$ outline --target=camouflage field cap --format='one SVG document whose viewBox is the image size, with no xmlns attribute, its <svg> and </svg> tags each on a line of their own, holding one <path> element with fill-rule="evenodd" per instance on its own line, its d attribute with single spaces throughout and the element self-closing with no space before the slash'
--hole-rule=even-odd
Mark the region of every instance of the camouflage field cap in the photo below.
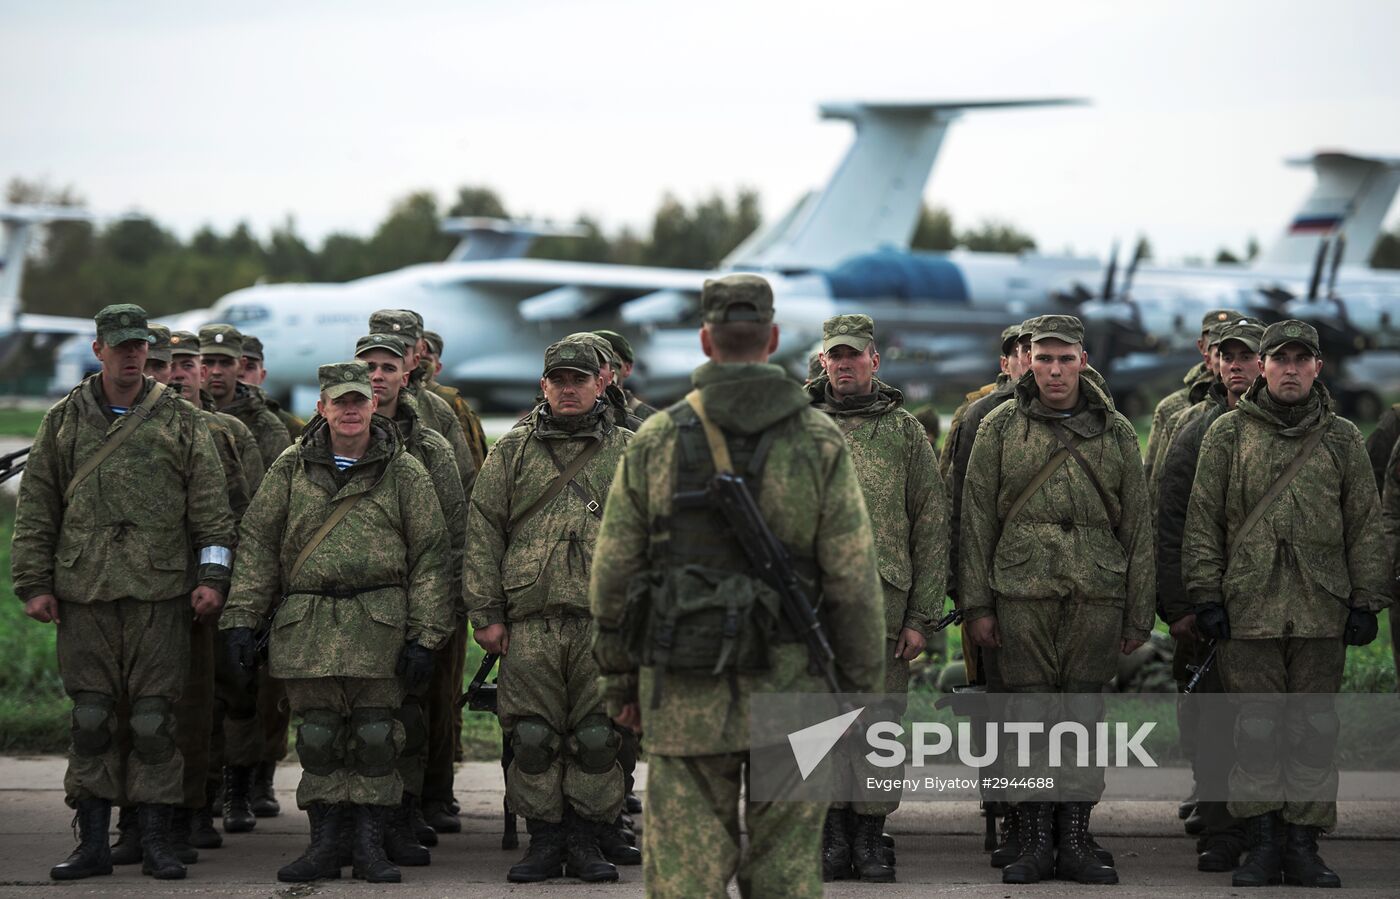
<svg viewBox="0 0 1400 899">
<path fill-rule="evenodd" d="M 411 311 L 395 309 L 381 309 L 371 314 L 369 321 L 369 329 L 371 333 L 387 333 L 397 335 L 415 343 L 421 338 L 421 328 L 415 315 Z"/>
<path fill-rule="evenodd" d="M 261 362 L 264 358 L 264 350 L 263 345 L 260 339 L 254 336 L 248 335 L 244 335 L 242 343 L 242 357 L 255 359 Z"/>
<path fill-rule="evenodd" d="M 1260 354 L 1267 355 L 1289 343 L 1299 343 L 1307 347 L 1316 355 L 1320 355 L 1320 345 L 1318 332 L 1311 324 L 1295 319 L 1289 319 L 1271 324 L 1264 330 L 1260 345 Z"/>
<path fill-rule="evenodd" d="M 373 333 L 357 339 L 354 356 L 358 357 L 366 351 L 378 349 L 389 352 L 401 358 L 406 356 L 406 348 L 404 339 L 394 334 L 382 333 Z"/>
<path fill-rule="evenodd" d="M 1223 330 L 1231 321 L 1213 322 L 1204 332 L 1203 336 L 1206 341 L 1207 348 L 1216 346 L 1221 342 Z"/>
<path fill-rule="evenodd" d="M 170 362 L 172 357 L 171 332 L 167 326 L 159 324 L 151 324 L 148 328 L 150 335 L 150 345 L 148 351 L 148 359 L 154 359 L 159 361 Z"/>
<path fill-rule="evenodd" d="M 428 343 L 430 351 L 433 355 L 441 356 L 444 346 L 443 338 L 436 331 L 424 330 L 422 334 L 423 339 Z"/>
<path fill-rule="evenodd" d="M 576 332 L 563 338 L 561 342 L 581 343 L 590 347 L 597 353 L 600 366 L 606 364 L 614 368 L 620 367 L 620 361 L 610 343 L 604 338 L 592 332 Z"/>
<path fill-rule="evenodd" d="M 543 372 L 545 376 L 557 369 L 569 369 L 597 376 L 600 370 L 598 353 L 595 348 L 581 341 L 565 339 L 552 345 L 545 350 Z"/>
<path fill-rule="evenodd" d="M 239 331 L 231 325 L 218 323 L 202 326 L 199 332 L 200 349 L 201 355 L 223 355 L 241 359 L 243 337 Z"/>
<path fill-rule="evenodd" d="M 635 360 L 635 354 L 629 341 L 622 335 L 615 331 L 603 329 L 592 332 L 607 341 L 620 361 L 626 364 L 632 364 Z"/>
<path fill-rule="evenodd" d="M 1003 331 L 1001 337 L 1000 352 L 1002 356 L 1008 356 L 1014 351 L 1022 330 L 1022 326 L 1018 324 L 1006 327 Z"/>
<path fill-rule="evenodd" d="M 1201 333 L 1204 337 L 1212 325 L 1245 318 L 1244 313 L 1230 309 L 1221 308 L 1209 311 L 1202 318 Z"/>
<path fill-rule="evenodd" d="M 823 335 L 822 352 L 827 352 L 837 346 L 849 346 L 861 353 L 874 341 L 874 322 L 870 316 L 863 314 L 844 314 L 827 319 L 823 324 Z"/>
<path fill-rule="evenodd" d="M 1253 352 L 1258 353 L 1261 345 L 1265 330 L 1265 326 L 1256 320 L 1245 318 L 1240 318 L 1223 324 L 1220 328 L 1221 334 L 1220 343 L 1233 340 L 1242 343 Z"/>
<path fill-rule="evenodd" d="M 141 307 L 134 304 L 114 304 L 103 308 L 94 317 L 98 339 L 106 346 L 114 346 L 130 340 L 150 340 L 150 335 L 147 325 L 147 312 Z"/>
<path fill-rule="evenodd" d="M 701 301 L 702 319 L 707 323 L 739 322 L 743 321 L 769 323 L 773 318 L 773 295 L 771 286 L 767 280 L 757 275 L 742 273 L 706 280 L 702 288 Z"/>
<path fill-rule="evenodd" d="M 358 392 L 368 397 L 373 396 L 368 367 L 364 362 L 341 362 L 322 365 L 318 368 L 318 380 L 321 393 L 327 398 L 331 400 L 351 392 Z"/>
<path fill-rule="evenodd" d="M 1036 316 L 1022 321 L 1017 329 L 1017 337 L 1018 341 L 1029 340 L 1034 333 L 1040 316 Z"/>
<path fill-rule="evenodd" d="M 1071 344 L 1082 344 L 1084 336 L 1084 327 L 1082 322 L 1077 316 L 1050 314 L 1036 318 L 1031 338 L 1033 342 L 1052 339 Z"/>
<path fill-rule="evenodd" d="M 416 310 L 408 309 L 403 310 L 413 316 L 417 325 L 417 332 L 419 336 L 420 340 L 425 330 L 425 322 L 422 316 Z"/>
<path fill-rule="evenodd" d="M 191 331 L 173 331 L 170 336 L 171 355 L 200 355 L 200 344 L 198 335 Z"/>
</svg>

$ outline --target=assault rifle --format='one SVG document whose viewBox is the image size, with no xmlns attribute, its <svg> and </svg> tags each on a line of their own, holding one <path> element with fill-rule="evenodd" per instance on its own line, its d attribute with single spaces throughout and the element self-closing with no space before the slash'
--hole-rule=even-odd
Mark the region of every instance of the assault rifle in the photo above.
<svg viewBox="0 0 1400 899">
<path fill-rule="evenodd" d="M 1184 695 L 1194 693 L 1200 681 L 1213 665 L 1218 649 L 1217 641 L 1211 640 L 1209 644 L 1210 648 L 1209 652 L 1203 661 L 1198 665 L 1187 665 L 1187 670 L 1192 671 L 1192 675 L 1182 691 Z"/>
<path fill-rule="evenodd" d="M 466 690 L 456 703 L 459 709 L 464 707 L 471 711 L 497 712 L 497 686 L 496 682 L 486 683 L 487 679 L 499 658 L 499 654 L 489 653 L 484 656 L 481 664 Z"/>
<path fill-rule="evenodd" d="M 942 631 L 948 627 L 961 624 L 963 620 L 963 611 L 958 608 L 954 608 L 932 626 L 932 631 L 937 632 Z"/>
<path fill-rule="evenodd" d="M 31 447 L 25 447 L 0 457 L 0 484 L 20 474 L 26 465 L 25 461 L 19 461 L 30 452 Z"/>
</svg>

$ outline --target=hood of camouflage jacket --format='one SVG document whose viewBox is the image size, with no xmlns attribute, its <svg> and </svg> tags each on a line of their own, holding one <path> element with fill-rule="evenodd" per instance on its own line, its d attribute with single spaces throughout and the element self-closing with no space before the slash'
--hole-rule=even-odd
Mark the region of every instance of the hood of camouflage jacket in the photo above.
<svg viewBox="0 0 1400 899">
<path fill-rule="evenodd" d="M 1079 383 L 1080 389 L 1080 399 L 1074 410 L 1064 411 L 1052 409 L 1041 401 L 1033 372 L 1027 372 L 1016 383 L 1014 395 L 1018 408 L 1030 418 L 1062 424 L 1066 429 L 1083 438 L 1092 438 L 1101 434 L 1107 429 L 1113 407 L 1099 386 L 1091 379 L 1081 376 Z"/>
<path fill-rule="evenodd" d="M 701 392 L 707 416 L 721 428 L 744 435 L 760 433 L 776 423 L 796 413 L 810 404 L 809 395 L 778 366 L 766 363 L 738 363 L 724 364 L 708 362 L 693 371 L 692 382 Z"/>
<path fill-rule="evenodd" d="M 839 397 L 831 392 L 829 379 L 824 373 L 807 385 L 806 391 L 812 403 L 822 411 L 835 416 L 876 417 L 903 405 L 904 399 L 901 390 L 874 378 L 872 392 L 860 396 Z"/>
<path fill-rule="evenodd" d="M 1330 393 L 1320 381 L 1315 381 L 1309 396 L 1301 403 L 1291 405 L 1280 403 L 1268 392 L 1265 379 L 1260 375 L 1238 402 L 1237 410 L 1273 427 L 1283 436 L 1296 437 L 1309 433 L 1328 421 L 1333 415 Z"/>
<path fill-rule="evenodd" d="M 535 435 L 543 439 L 566 439 L 582 436 L 592 436 L 600 439 L 614 426 L 610 417 L 611 407 L 600 399 L 590 411 L 574 416 L 557 416 L 553 414 L 547 403 L 540 403 L 524 420 L 532 429 Z"/>
</svg>

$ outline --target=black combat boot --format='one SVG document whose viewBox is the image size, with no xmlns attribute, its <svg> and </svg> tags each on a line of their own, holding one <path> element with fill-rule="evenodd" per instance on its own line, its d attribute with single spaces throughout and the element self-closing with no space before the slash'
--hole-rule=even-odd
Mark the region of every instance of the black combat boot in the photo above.
<svg viewBox="0 0 1400 899">
<path fill-rule="evenodd" d="M 1199 871 L 1211 873 L 1221 873 L 1233 871 L 1239 864 L 1244 845 L 1242 834 L 1235 828 L 1203 837 L 1197 842 L 1198 860 L 1197 867 Z"/>
<path fill-rule="evenodd" d="M 1010 811 L 1002 816 L 999 843 L 990 855 L 990 865 L 995 868 L 1004 868 L 1022 856 L 1022 850 L 1018 834 L 1017 824 L 1019 816 Z"/>
<path fill-rule="evenodd" d="M 139 808 L 139 821 L 143 851 L 142 873 L 161 880 L 183 879 L 186 875 L 186 869 L 177 856 L 170 842 L 170 827 L 173 809 L 171 805 L 143 803 Z"/>
<path fill-rule="evenodd" d="M 222 847 L 222 836 L 214 826 L 213 821 L 213 812 L 215 805 L 216 786 L 206 786 L 206 803 L 204 807 L 194 810 L 191 823 L 191 845 L 198 849 L 213 849 Z"/>
<path fill-rule="evenodd" d="M 887 858 L 881 838 L 885 817 L 851 813 L 851 847 L 852 863 L 859 879 L 863 881 L 882 883 L 895 882 L 895 871 L 893 866 L 887 863 Z"/>
<path fill-rule="evenodd" d="M 256 818 L 274 817 L 280 814 L 280 804 L 275 795 L 273 780 L 276 768 L 276 762 L 264 762 L 254 767 L 250 791 L 250 807 Z"/>
<path fill-rule="evenodd" d="M 426 801 L 422 801 L 422 815 L 428 826 L 432 828 L 437 834 L 448 833 L 460 833 L 462 828 L 459 816 L 451 810 L 450 804 L 439 801 Z"/>
<path fill-rule="evenodd" d="M 1054 804 L 1055 823 L 1057 832 L 1056 878 L 1063 880 L 1072 880 L 1082 884 L 1117 884 L 1119 879 L 1115 868 L 1102 862 L 1095 854 L 1089 842 L 1088 824 L 1092 802 L 1063 802 Z"/>
<path fill-rule="evenodd" d="M 884 852 L 886 864 L 892 867 L 896 865 L 895 843 L 892 835 L 883 831 L 880 835 L 881 845 Z"/>
<path fill-rule="evenodd" d="M 137 808 L 133 806 L 122 806 L 119 812 L 117 826 L 118 838 L 110 847 L 111 862 L 115 867 L 140 863 L 143 857 L 143 851 L 141 847 Z"/>
<path fill-rule="evenodd" d="M 1260 887 L 1282 883 L 1283 830 L 1277 811 L 1245 819 L 1245 830 L 1247 845 L 1247 854 L 1243 863 L 1233 872 L 1232 885 L 1238 887 Z"/>
<path fill-rule="evenodd" d="M 1031 884 L 1052 877 L 1055 871 L 1055 850 L 1053 834 L 1054 820 L 1054 804 L 1047 802 L 1021 802 L 1013 806 L 1011 813 L 1018 817 L 1015 825 L 1022 853 L 1020 857 L 1002 868 L 1003 883 L 1014 884 Z"/>
<path fill-rule="evenodd" d="M 353 847 L 355 828 L 355 820 L 354 805 L 347 803 L 339 803 L 335 805 L 339 815 L 336 835 L 337 855 L 338 865 L 343 868 L 353 865 Z"/>
<path fill-rule="evenodd" d="M 1192 805 L 1192 809 L 1188 815 L 1184 820 L 1184 829 L 1187 834 L 1195 836 L 1203 833 L 1206 827 L 1207 823 L 1206 819 L 1203 813 L 1203 803 L 1198 801 Z"/>
<path fill-rule="evenodd" d="M 294 883 L 340 878 L 339 835 L 342 828 L 340 805 L 314 801 L 307 810 L 310 826 L 310 845 L 299 858 L 279 869 L 277 877 L 279 881 Z"/>
<path fill-rule="evenodd" d="M 1317 839 L 1321 829 L 1317 827 L 1288 823 L 1282 864 L 1283 878 L 1286 884 L 1308 887 L 1339 888 L 1341 884 L 1339 875 L 1328 867 L 1318 854 Z"/>
<path fill-rule="evenodd" d="M 621 815 L 610 824 L 596 824 L 595 831 L 598 846 L 604 858 L 615 865 L 622 866 L 632 866 L 641 864 L 641 851 L 634 845 L 635 837 L 623 827 Z"/>
<path fill-rule="evenodd" d="M 188 865 L 197 863 L 199 858 L 198 852 L 191 843 L 191 833 L 192 809 L 176 806 L 172 809 L 169 841 L 172 849 L 181 863 Z"/>
<path fill-rule="evenodd" d="M 385 820 L 390 809 L 386 806 L 354 804 L 353 864 L 352 871 L 354 878 L 373 883 L 401 883 L 401 871 L 385 856 L 384 845 Z"/>
<path fill-rule="evenodd" d="M 507 881 L 519 883 L 537 882 L 562 877 L 565 851 L 565 833 L 563 824 L 555 824 L 538 819 L 526 819 L 526 825 L 530 838 L 530 844 L 524 857 L 509 869 Z"/>
<path fill-rule="evenodd" d="M 626 794 L 624 800 L 624 811 L 630 815 L 639 815 L 642 811 L 642 802 L 635 792 L 629 790 Z"/>
<path fill-rule="evenodd" d="M 392 808 L 389 812 L 384 834 L 384 848 L 390 861 L 401 866 L 428 866 L 431 861 L 429 850 L 420 843 L 411 824 L 410 811 L 413 795 L 405 791 L 399 806 Z"/>
<path fill-rule="evenodd" d="M 107 840 L 110 823 L 111 801 L 99 799 L 84 799 L 77 802 L 75 821 L 78 830 L 79 844 L 66 860 L 51 868 L 50 875 L 53 880 L 75 880 L 100 875 L 110 875 L 114 869 Z"/>
<path fill-rule="evenodd" d="M 565 876 L 577 878 L 585 882 L 614 882 L 618 880 L 617 867 L 602 856 L 598 843 L 596 823 L 584 819 L 570 811 L 565 815 Z"/>
<path fill-rule="evenodd" d="M 1085 814 L 1086 819 L 1085 828 L 1086 840 L 1092 854 L 1103 864 L 1110 867 L 1115 867 L 1115 861 L 1111 852 L 1099 845 L 1089 825 L 1089 819 L 1096 804 L 1095 802 L 1084 803 L 1086 807 Z"/>
<path fill-rule="evenodd" d="M 822 841 L 822 864 L 823 878 L 825 882 L 848 879 L 853 875 L 852 862 L 852 848 L 848 831 L 848 809 L 828 808 L 824 822 Z"/>
<path fill-rule="evenodd" d="M 226 833 L 240 833 L 252 831 L 257 823 L 250 803 L 250 791 L 253 768 L 245 766 L 225 766 L 224 771 L 223 828 Z"/>
<path fill-rule="evenodd" d="M 407 810 L 409 826 L 418 842 L 425 847 L 430 847 L 438 845 L 438 838 L 437 831 L 429 824 L 424 815 L 419 797 L 414 794 L 404 793 L 410 803 Z"/>
</svg>

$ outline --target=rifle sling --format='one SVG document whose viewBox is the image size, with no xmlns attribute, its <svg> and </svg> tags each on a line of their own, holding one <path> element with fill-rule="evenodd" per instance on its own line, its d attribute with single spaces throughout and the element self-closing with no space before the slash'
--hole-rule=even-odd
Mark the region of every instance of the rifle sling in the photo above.
<svg viewBox="0 0 1400 899">
<path fill-rule="evenodd" d="M 560 494 L 566 486 L 574 483 L 574 479 L 587 463 L 600 451 L 603 442 L 599 439 L 592 438 L 591 443 L 580 452 L 567 466 L 561 467 L 557 458 L 547 441 L 541 441 L 559 472 L 558 476 L 550 484 L 541 496 L 508 525 L 508 534 L 513 535 L 524 523 L 541 510 Z M 591 512 L 601 517 L 601 509 L 594 509 L 598 504 L 579 487 L 575 485 Z"/>
<path fill-rule="evenodd" d="M 1017 496 L 1002 523 L 1003 530 L 1014 520 L 1035 493 L 1042 487 L 1069 456 L 1068 452 L 1062 448 L 1054 453 L 1046 462 L 1027 485 L 1025 489 Z"/>
<path fill-rule="evenodd" d="M 583 501 L 588 512 L 600 520 L 602 516 L 602 506 L 576 478 L 582 467 L 578 460 L 586 455 L 585 464 L 601 447 L 602 443 L 601 439 L 594 439 L 592 443 L 582 451 L 570 466 L 562 465 L 552 444 L 548 441 L 542 441 L 546 450 L 561 478 L 565 478 L 567 486 L 579 499 Z"/>
<path fill-rule="evenodd" d="M 1068 434 L 1059 422 L 1050 422 L 1049 426 L 1053 434 L 1090 480 L 1100 499 L 1112 528 L 1116 531 L 1118 527 L 1118 523 L 1115 519 L 1107 493 L 1097 475 L 1090 464 L 1073 444 Z"/>
<path fill-rule="evenodd" d="M 732 458 L 722 432 L 708 416 L 705 409 L 702 394 L 698 388 L 688 393 L 685 399 L 695 412 L 701 424 L 707 440 L 716 472 L 734 473 Z"/>
<path fill-rule="evenodd" d="M 1297 453 L 1251 510 L 1242 524 L 1231 540 L 1229 550 L 1230 557 L 1234 556 L 1236 551 L 1244 539 L 1296 476 L 1325 436 L 1331 425 L 1330 421 L 1325 425 L 1321 426 L 1306 437 Z"/>
<path fill-rule="evenodd" d="M 326 519 L 304 546 L 294 561 L 287 581 L 288 585 L 295 584 L 304 564 L 330 533 L 349 513 L 353 507 L 368 491 L 363 491 L 339 500 Z"/>
<path fill-rule="evenodd" d="M 97 470 L 99 466 L 118 449 L 149 415 L 166 390 L 166 384 L 155 383 L 140 404 L 125 415 L 113 434 L 77 469 L 66 488 L 64 494 L 65 503 L 70 502 L 80 483 Z"/>
</svg>

